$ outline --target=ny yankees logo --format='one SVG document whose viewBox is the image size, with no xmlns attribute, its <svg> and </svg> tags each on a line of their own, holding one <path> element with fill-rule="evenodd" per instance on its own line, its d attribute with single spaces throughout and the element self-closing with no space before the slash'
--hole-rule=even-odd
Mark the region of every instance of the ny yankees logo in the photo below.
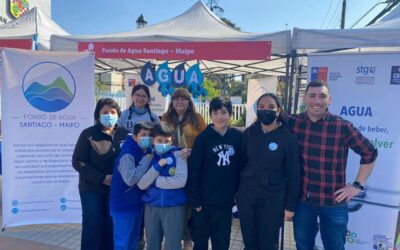
<svg viewBox="0 0 400 250">
<path fill-rule="evenodd" d="M 226 146 L 228 148 L 224 153 L 224 150 L 223 150 L 218 153 L 218 157 L 219 157 L 217 164 L 219 166 L 228 166 L 230 163 L 230 156 L 233 156 L 235 152 L 234 153 L 234 148 L 230 145 L 223 145 Z"/>
</svg>

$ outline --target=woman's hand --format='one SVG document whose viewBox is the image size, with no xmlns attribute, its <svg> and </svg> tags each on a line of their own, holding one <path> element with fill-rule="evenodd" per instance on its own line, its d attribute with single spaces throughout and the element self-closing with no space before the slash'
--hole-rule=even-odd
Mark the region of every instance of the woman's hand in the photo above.
<svg viewBox="0 0 400 250">
<path fill-rule="evenodd" d="M 293 212 L 286 210 L 284 212 L 284 220 L 287 221 L 291 221 L 294 215 L 294 212 Z"/>
<path fill-rule="evenodd" d="M 181 150 L 180 153 L 180 157 L 184 160 L 185 160 L 190 156 L 191 150 L 192 149 L 186 148 L 185 148 Z"/>
<path fill-rule="evenodd" d="M 109 186 L 111 186 L 112 179 L 112 175 L 106 175 L 103 181 L 103 184 Z"/>
</svg>

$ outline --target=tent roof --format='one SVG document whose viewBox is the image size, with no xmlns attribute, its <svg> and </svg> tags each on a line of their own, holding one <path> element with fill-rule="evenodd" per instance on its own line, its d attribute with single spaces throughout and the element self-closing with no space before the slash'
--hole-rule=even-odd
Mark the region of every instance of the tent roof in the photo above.
<svg viewBox="0 0 400 250">
<path fill-rule="evenodd" d="M 113 41 L 122 42 L 165 41 L 178 42 L 183 41 L 187 42 L 202 41 L 272 41 L 272 53 L 284 54 L 290 52 L 290 31 L 285 31 L 273 33 L 251 33 L 238 31 L 227 25 L 216 16 L 205 6 L 203 2 L 199 1 L 192 6 L 192 7 L 182 14 L 176 17 L 157 24 L 140 29 L 126 32 L 102 35 L 76 36 L 68 36 L 56 35 L 52 36 L 52 50 L 77 50 L 77 43 L 80 41 L 88 41 L 97 42 L 106 41 L 111 42 Z"/>
<path fill-rule="evenodd" d="M 294 28 L 293 33 L 293 38 L 292 43 L 293 49 L 313 49 L 324 50 L 339 49 L 356 48 L 379 47 L 393 47 L 400 46 L 400 5 L 399 5 L 377 23 L 363 28 L 355 29 L 331 29 L 327 30 L 317 29 L 306 29 Z"/>
<path fill-rule="evenodd" d="M 253 33 L 238 31 L 227 25 L 211 12 L 203 2 L 199 1 L 182 14 L 178 16 L 160 23 L 136 30 L 126 32 L 101 35 L 83 35 L 77 36 L 53 35 L 51 39 L 51 50 L 59 50 L 76 51 L 78 47 L 78 42 L 188 42 L 223 41 L 272 41 L 272 60 L 268 61 L 201 61 L 201 68 L 204 72 L 226 74 L 239 74 L 266 73 L 267 68 L 269 70 L 268 75 L 281 75 L 285 74 L 285 65 L 286 59 L 280 59 L 286 56 L 291 50 L 291 36 L 290 31 L 284 31 L 272 33 Z M 138 72 L 143 65 L 145 61 L 129 59 L 97 59 L 96 68 L 97 71 L 105 71 Z M 170 68 L 181 61 L 169 61 Z M 189 61 L 185 63 L 189 66 L 197 62 L 195 61 Z M 154 64 L 159 64 L 159 61 L 153 61 Z"/>
<path fill-rule="evenodd" d="M 0 38 L 11 39 L 19 39 L 28 38 L 32 39 L 36 34 L 38 37 L 38 50 L 50 50 L 50 38 L 52 34 L 67 35 L 69 34 L 63 29 L 49 17 L 39 9 L 36 7 L 30 10 L 29 12 L 17 19 L 7 23 L 0 26 Z"/>
</svg>

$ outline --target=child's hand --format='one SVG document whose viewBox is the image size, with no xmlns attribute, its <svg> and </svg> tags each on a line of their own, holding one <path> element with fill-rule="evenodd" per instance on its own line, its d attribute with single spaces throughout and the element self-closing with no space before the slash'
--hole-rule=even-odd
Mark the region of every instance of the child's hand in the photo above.
<svg viewBox="0 0 400 250">
<path fill-rule="evenodd" d="M 163 167 L 167 164 L 167 160 L 165 159 L 160 159 L 159 162 L 158 162 L 161 167 Z"/>
<path fill-rule="evenodd" d="M 180 153 L 180 157 L 184 160 L 185 160 L 190 156 L 191 150 L 192 149 L 186 148 L 185 148 L 181 150 Z"/>
<path fill-rule="evenodd" d="M 111 186 L 112 179 L 112 175 L 106 175 L 104 181 L 103 179 L 103 184 L 109 186 Z"/>
</svg>

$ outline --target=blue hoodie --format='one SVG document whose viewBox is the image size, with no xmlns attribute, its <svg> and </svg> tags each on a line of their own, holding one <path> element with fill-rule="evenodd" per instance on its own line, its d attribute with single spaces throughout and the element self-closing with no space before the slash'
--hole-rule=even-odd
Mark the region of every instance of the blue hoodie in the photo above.
<svg viewBox="0 0 400 250">
<path fill-rule="evenodd" d="M 146 190 L 142 198 L 143 202 L 152 206 L 159 207 L 167 207 L 183 205 L 186 201 L 186 197 L 184 192 L 184 188 L 187 178 L 187 165 L 186 161 L 180 158 L 180 151 L 174 147 L 167 152 L 161 155 L 155 153 L 150 166 L 152 166 L 139 182 L 138 185 L 141 188 Z M 162 167 L 157 163 L 161 159 L 167 159 L 168 162 L 166 166 Z"/>
<path fill-rule="evenodd" d="M 111 215 L 132 214 L 141 213 L 143 206 L 143 202 L 141 201 L 141 197 L 144 192 L 137 187 L 136 183 L 140 177 L 144 174 L 148 167 L 139 165 L 140 160 L 142 159 L 144 154 L 142 148 L 140 148 L 135 140 L 133 140 L 132 135 L 128 135 L 122 147 L 121 152 L 115 161 L 114 167 L 111 187 L 110 202 L 110 209 Z M 132 183 L 127 184 L 121 174 L 119 167 L 122 160 L 120 159 L 127 156 L 127 154 L 134 157 L 134 161 L 135 167 L 134 171 L 141 171 L 132 177 Z M 134 179 L 136 176 L 136 180 Z"/>
</svg>

